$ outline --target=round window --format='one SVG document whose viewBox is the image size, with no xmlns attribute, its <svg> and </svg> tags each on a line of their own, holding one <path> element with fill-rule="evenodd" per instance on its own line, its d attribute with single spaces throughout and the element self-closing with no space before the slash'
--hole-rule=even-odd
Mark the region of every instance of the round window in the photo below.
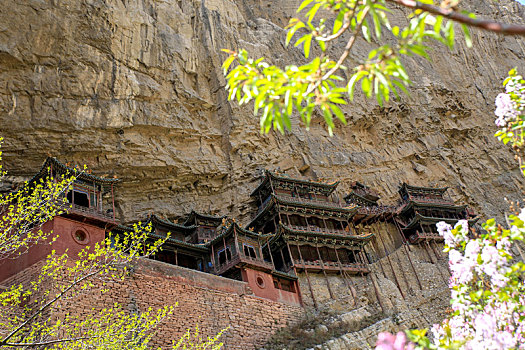
<svg viewBox="0 0 525 350">
<path fill-rule="evenodd" d="M 261 276 L 257 276 L 256 278 L 256 282 L 259 287 L 261 288 L 265 288 L 265 285 L 264 280 Z"/>
<path fill-rule="evenodd" d="M 79 244 L 80 244 L 84 245 L 89 243 L 89 237 L 87 232 L 82 229 L 78 229 L 74 231 L 72 235 L 73 239 Z"/>
</svg>

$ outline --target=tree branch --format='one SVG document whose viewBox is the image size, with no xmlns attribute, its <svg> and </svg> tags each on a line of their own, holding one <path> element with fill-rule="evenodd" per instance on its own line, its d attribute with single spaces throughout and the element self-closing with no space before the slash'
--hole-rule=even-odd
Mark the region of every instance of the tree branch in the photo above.
<svg viewBox="0 0 525 350">
<path fill-rule="evenodd" d="M 449 9 L 444 9 L 433 5 L 425 4 L 412 0 L 386 0 L 411 9 L 424 11 L 447 18 L 454 21 L 485 30 L 501 34 L 512 35 L 518 35 L 525 36 L 525 26 L 501 23 L 489 20 L 475 19 L 468 16 Z"/>
</svg>

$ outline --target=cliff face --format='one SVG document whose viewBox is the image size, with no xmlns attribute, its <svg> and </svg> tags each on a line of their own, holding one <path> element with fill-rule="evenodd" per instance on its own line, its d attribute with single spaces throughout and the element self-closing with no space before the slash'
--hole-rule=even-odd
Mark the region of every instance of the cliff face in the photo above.
<svg viewBox="0 0 525 350">
<path fill-rule="evenodd" d="M 193 209 L 236 216 L 245 223 L 251 209 L 249 197 L 263 168 L 287 170 L 294 175 L 341 180 L 340 194 L 344 194 L 350 181 L 359 180 L 380 191 L 386 201 L 395 200 L 398 183 L 405 181 L 418 185 L 450 185 L 453 198 L 468 203 L 486 216 L 499 215 L 507 208 L 501 197 L 519 199 L 523 184 L 510 151 L 494 140 L 493 101 L 508 70 L 515 66 L 524 71 L 524 40 L 476 31 L 473 35 L 474 48 L 467 50 L 461 41 L 452 54 L 436 44 L 432 62 L 410 59 L 407 65 L 414 81 L 410 96 L 383 108 L 360 97 L 345 109 L 350 125 L 340 127 L 331 139 L 319 119 L 308 133 L 296 123 L 292 134 L 261 136 L 250 108 L 240 108 L 227 101 L 220 65 L 225 56 L 219 52 L 223 48 L 247 48 L 252 55 L 269 57 L 281 64 L 301 59 L 298 49 L 285 49 L 283 25 L 293 13 L 299 1 L 159 0 L 28 0 L 20 2 L 0 0 L 0 94 L 0 135 L 4 137 L 4 164 L 15 182 L 35 173 L 48 153 L 70 163 L 85 164 L 96 174 L 119 177 L 123 181 L 117 192 L 118 213 L 124 221 L 143 217 L 151 211 L 170 216 L 181 215 Z M 471 9 L 479 14 L 515 22 L 523 21 L 525 11 L 514 1 L 472 1 Z M 355 58 L 361 57 L 367 47 L 359 42 Z M 403 13 L 398 8 L 393 15 L 401 21 Z"/>
</svg>

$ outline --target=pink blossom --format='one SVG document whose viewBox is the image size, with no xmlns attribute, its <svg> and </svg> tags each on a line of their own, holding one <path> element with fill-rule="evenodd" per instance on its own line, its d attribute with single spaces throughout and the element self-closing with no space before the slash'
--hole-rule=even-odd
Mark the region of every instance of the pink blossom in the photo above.
<svg viewBox="0 0 525 350">
<path fill-rule="evenodd" d="M 496 106 L 497 107 L 495 112 L 496 116 L 501 117 L 499 118 L 505 117 L 509 115 L 513 115 L 515 112 L 513 103 L 509 95 L 505 93 L 500 93 L 496 98 L 495 102 Z"/>
<path fill-rule="evenodd" d="M 378 335 L 378 338 L 376 344 L 376 350 L 411 350 L 415 349 L 414 344 L 408 342 L 408 340 L 404 332 L 399 332 L 395 335 L 391 334 L 387 332 L 383 332 Z"/>
</svg>

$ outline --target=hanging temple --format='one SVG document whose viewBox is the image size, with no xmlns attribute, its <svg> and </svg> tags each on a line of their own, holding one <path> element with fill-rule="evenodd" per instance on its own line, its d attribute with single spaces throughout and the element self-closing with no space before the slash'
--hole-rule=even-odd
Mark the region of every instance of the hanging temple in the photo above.
<svg viewBox="0 0 525 350">
<path fill-rule="evenodd" d="M 444 240 L 437 232 L 435 223 L 442 221 L 453 224 L 462 218 L 474 226 L 478 218 L 466 205 L 456 205 L 446 193 L 447 188 L 416 187 L 403 183 L 399 189 L 400 200 L 396 205 L 387 206 L 378 204 L 379 194 L 360 182 L 351 183 L 351 190 L 342 203 L 334 193 L 340 182 L 324 183 L 293 178 L 266 170 L 261 182 L 251 193 L 257 207 L 251 220 L 244 228 L 234 220 L 225 216 L 213 216 L 192 211 L 182 223 L 176 223 L 152 214 L 144 221 L 153 227 L 147 239 L 153 241 L 171 234 L 160 251 L 151 258 L 165 263 L 246 282 L 256 296 L 302 306 L 305 293 L 317 308 L 318 304 L 312 290 L 310 275 L 323 274 L 330 296 L 334 297 L 328 275 L 338 275 L 354 295 L 351 276 L 365 276 L 370 273 L 369 265 L 388 252 L 381 236 L 372 244 L 381 223 L 389 223 L 396 227 L 396 237 L 404 245 L 422 245 L 429 255 L 438 256 L 439 245 Z M 132 229 L 119 223 L 115 217 L 114 192 L 118 179 L 101 178 L 87 173 L 80 173 L 66 197 L 71 206 L 67 213 L 54 218 L 42 228 L 63 233 L 52 249 L 58 246 L 71 252 L 79 251 L 87 245 L 102 241 L 110 231 L 121 236 Z M 0 270 L 0 282 L 6 279 L 49 254 L 52 247 L 48 245 L 32 251 L 22 264 L 14 260 L 4 262 L 4 268 Z M 49 157 L 31 182 L 50 175 L 70 173 L 75 170 Z M 308 289 L 302 291 L 297 280 L 300 272 L 306 277 Z M 412 264 L 413 273 L 417 275 L 417 271 Z"/>
</svg>

